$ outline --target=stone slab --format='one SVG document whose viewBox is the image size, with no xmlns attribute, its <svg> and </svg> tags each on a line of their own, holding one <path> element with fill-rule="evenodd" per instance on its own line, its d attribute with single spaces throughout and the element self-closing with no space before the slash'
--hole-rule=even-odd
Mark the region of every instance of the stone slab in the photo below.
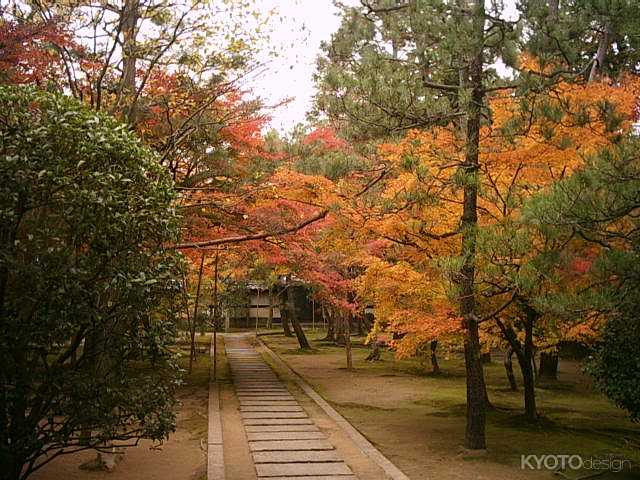
<svg viewBox="0 0 640 480">
<path fill-rule="evenodd" d="M 267 393 L 268 394 L 257 392 L 247 392 L 242 394 L 238 393 L 238 399 L 265 399 L 272 400 L 270 399 L 279 400 L 293 399 L 293 396 L 289 392 Z"/>
<path fill-rule="evenodd" d="M 238 396 L 238 401 L 250 401 L 275 402 L 295 402 L 295 399 L 290 394 L 286 393 L 271 394 L 257 393 L 252 393 L 248 394 L 246 393 Z"/>
<path fill-rule="evenodd" d="M 265 451 L 288 450 L 332 450 L 333 446 L 326 440 L 277 440 L 273 441 L 255 441 L 249 442 L 249 447 L 251 451 Z"/>
<path fill-rule="evenodd" d="M 235 390 L 239 393 L 245 391 L 250 392 L 263 391 L 267 392 L 284 393 L 290 393 L 286 388 L 282 387 L 268 386 L 270 387 L 261 386 L 257 386 L 251 385 L 253 386 L 238 385 Z"/>
<path fill-rule="evenodd" d="M 216 384 L 212 382 L 209 386 L 208 411 L 208 437 L 207 444 L 215 444 L 222 445 L 223 441 L 222 434 L 222 422 L 220 412 L 220 407 L 219 392 Z"/>
<path fill-rule="evenodd" d="M 311 424 L 313 425 L 245 425 L 245 429 L 247 433 L 252 432 L 304 432 L 319 431 L 318 426 Z"/>
<path fill-rule="evenodd" d="M 276 382 L 281 384 L 281 381 L 277 377 L 266 374 L 258 375 L 257 376 L 251 375 L 245 375 L 247 376 L 241 374 L 233 373 L 234 380 L 235 382 L 242 381 L 254 381 L 263 383 L 266 382 Z"/>
<path fill-rule="evenodd" d="M 293 398 L 289 391 L 280 391 L 274 392 L 262 393 L 258 391 L 250 391 L 238 392 L 236 391 L 237 396 L 240 398 L 269 398 L 267 399 L 275 398 L 279 399 L 286 398 Z"/>
<path fill-rule="evenodd" d="M 361 452 L 367 456 L 381 468 L 390 480 L 409 480 L 409 477 L 405 474 L 377 449 L 357 430 L 325 400 L 307 383 L 299 376 L 276 354 L 257 337 L 258 341 L 269 356 L 286 372 L 291 376 L 299 387 L 335 422 L 354 443 Z M 310 480 L 310 478 L 305 477 L 306 480 Z"/>
<path fill-rule="evenodd" d="M 244 420 L 245 426 L 258 425 L 306 425 L 313 424 L 312 420 L 308 418 L 281 418 L 277 419 L 271 418 L 248 418 Z"/>
<path fill-rule="evenodd" d="M 332 450 L 316 451 L 310 451 L 267 451 L 253 452 L 252 456 L 253 456 L 254 463 L 283 463 L 306 462 L 334 462 L 341 461 L 336 451 Z"/>
<path fill-rule="evenodd" d="M 310 431 L 306 432 L 247 432 L 247 439 L 250 441 L 281 440 L 305 440 L 326 439 L 325 435 L 321 432 L 317 431 Z"/>
<path fill-rule="evenodd" d="M 265 406 L 257 405 L 259 406 L 252 405 L 246 406 L 240 405 L 240 412 L 300 412 L 304 410 L 298 405 L 272 406 Z"/>
<path fill-rule="evenodd" d="M 273 400 L 264 401 L 262 400 L 240 400 L 239 402 L 241 406 L 297 406 L 298 404 L 296 401 L 290 400 L 277 401 Z"/>
<path fill-rule="evenodd" d="M 303 475 L 349 475 L 353 473 L 349 467 L 343 462 L 324 462 L 320 463 L 296 463 L 274 464 L 257 464 L 256 469 L 258 477 L 265 477 Z"/>
<path fill-rule="evenodd" d="M 269 478 L 269 480 L 358 480 L 357 476 L 351 475 L 321 475 L 319 476 L 314 475 L 310 476 L 291 476 L 267 477 L 261 477 L 264 478 Z"/>
<path fill-rule="evenodd" d="M 266 390 L 287 391 L 285 388 L 277 384 L 267 384 L 245 383 L 236 383 L 235 386 L 236 390 Z"/>
<path fill-rule="evenodd" d="M 236 376 L 247 376 L 263 378 L 268 376 L 269 377 L 277 378 L 272 370 L 268 369 L 260 370 L 250 369 L 252 370 L 238 369 L 232 369 L 232 373 Z"/>
<path fill-rule="evenodd" d="M 307 418 L 307 414 L 304 412 L 241 412 L 242 419 L 256 419 L 260 418 L 271 419 L 284 419 L 303 418 Z"/>
<path fill-rule="evenodd" d="M 237 390 L 248 389 L 265 389 L 283 391 L 281 390 L 287 391 L 286 387 L 285 387 L 279 382 L 245 382 L 239 381 L 241 382 L 233 382 Z"/>
<path fill-rule="evenodd" d="M 252 393 L 255 396 L 290 396 L 289 392 L 285 390 L 278 391 L 270 390 L 265 391 L 261 389 L 254 390 L 246 390 L 236 391 L 237 396 L 240 397 L 251 396 Z"/>
<path fill-rule="evenodd" d="M 223 450 L 223 445 L 208 445 L 207 454 L 207 478 L 210 479 L 221 479 L 221 480 L 225 478 L 225 470 Z"/>
<path fill-rule="evenodd" d="M 259 388 L 266 389 L 283 390 L 287 390 L 283 384 L 279 382 L 257 382 L 239 381 L 234 383 L 236 389 L 252 389 Z"/>
</svg>

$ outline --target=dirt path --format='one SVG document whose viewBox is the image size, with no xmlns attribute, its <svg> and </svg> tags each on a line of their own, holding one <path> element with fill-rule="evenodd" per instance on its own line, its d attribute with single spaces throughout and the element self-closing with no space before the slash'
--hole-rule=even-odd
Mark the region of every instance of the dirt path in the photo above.
<svg viewBox="0 0 640 480">
<path fill-rule="evenodd" d="M 95 452 L 87 451 L 58 457 L 32 476 L 33 480 L 172 480 L 198 480 L 205 478 L 204 465 L 205 456 L 201 448 L 201 435 L 194 435 L 182 422 L 191 418 L 192 411 L 187 402 L 183 407 L 179 415 L 178 428 L 163 445 L 156 449 L 152 449 L 153 444 L 149 441 L 143 441 L 138 447 L 128 448 L 122 460 L 117 464 L 116 469 L 112 472 L 80 470 L 79 466 L 84 463 L 95 458 Z"/>
<path fill-rule="evenodd" d="M 155 449 L 152 441 L 141 441 L 137 447 L 128 448 L 113 472 L 81 470 L 79 466 L 96 458 L 95 451 L 86 451 L 60 456 L 35 473 L 29 479 L 38 480 L 199 480 L 206 480 L 206 461 L 207 421 L 209 365 L 208 354 L 199 355 L 192 374 L 185 377 L 184 382 L 177 395 L 180 405 L 177 415 L 176 431 L 170 435 L 169 439 Z M 209 339 L 202 339 L 203 344 L 207 344 Z M 183 363 L 188 361 L 187 357 L 182 357 Z"/>
</svg>

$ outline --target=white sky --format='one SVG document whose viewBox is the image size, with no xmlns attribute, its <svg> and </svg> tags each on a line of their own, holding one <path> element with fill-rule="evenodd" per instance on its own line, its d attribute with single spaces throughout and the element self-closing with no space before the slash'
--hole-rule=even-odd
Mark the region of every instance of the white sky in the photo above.
<svg viewBox="0 0 640 480">
<path fill-rule="evenodd" d="M 274 61 L 270 61 L 266 72 L 251 81 L 248 86 L 254 94 L 258 95 L 270 105 L 276 104 L 285 98 L 292 97 L 292 102 L 272 112 L 272 127 L 283 133 L 290 131 L 296 124 L 305 121 L 306 113 L 311 109 L 314 92 L 313 76 L 317 56 L 320 52 L 320 42 L 329 40 L 332 33 L 338 29 L 340 22 L 338 11 L 331 0 L 256 0 L 256 6 L 266 14 L 275 8 L 277 12 L 276 17 L 271 19 L 270 25 L 273 30 L 272 40 L 281 55 Z M 503 0 L 506 8 L 503 14 L 506 18 L 514 19 L 516 15 L 515 0 Z M 358 5 L 360 0 L 343 0 L 344 5 Z"/>
<path fill-rule="evenodd" d="M 287 97 L 294 97 L 290 103 L 275 110 L 272 114 L 271 126 L 282 132 L 288 131 L 298 123 L 303 122 L 307 111 L 310 110 L 314 91 L 313 77 L 316 58 L 320 51 L 320 42 L 329 40 L 332 33 L 338 29 L 340 21 L 337 15 L 338 11 L 330 0 L 258 0 L 258 7 L 266 13 L 275 8 L 279 13 L 270 22 L 273 31 L 272 36 L 273 42 L 280 51 L 280 56 L 269 63 L 267 71 L 250 83 L 251 90 L 270 104 L 275 104 Z"/>
</svg>

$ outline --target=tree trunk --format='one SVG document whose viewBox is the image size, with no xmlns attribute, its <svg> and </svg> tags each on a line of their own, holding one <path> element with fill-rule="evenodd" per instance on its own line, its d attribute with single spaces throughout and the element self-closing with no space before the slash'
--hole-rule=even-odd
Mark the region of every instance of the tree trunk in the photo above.
<svg viewBox="0 0 640 480">
<path fill-rule="evenodd" d="M 525 416 L 530 420 L 536 420 L 537 416 L 535 393 L 535 377 L 533 367 L 533 327 L 538 314 L 533 309 L 526 307 L 526 313 L 524 350 L 523 361 L 521 364 L 521 369 L 523 377 L 525 410 Z"/>
<path fill-rule="evenodd" d="M 215 258 L 214 263 L 214 284 L 212 298 L 213 309 L 212 314 L 212 318 L 211 320 L 213 329 L 215 333 L 220 326 L 218 319 L 219 315 L 218 306 L 218 278 L 219 256 L 219 250 L 216 250 Z"/>
<path fill-rule="evenodd" d="M 289 322 L 288 314 L 285 309 L 281 309 L 281 317 L 284 334 L 287 337 L 292 337 L 293 335 Z"/>
<path fill-rule="evenodd" d="M 303 329 L 302 328 L 296 315 L 292 315 L 291 322 L 298 341 L 299 345 L 301 349 L 311 349 L 307 339 Z"/>
<path fill-rule="evenodd" d="M 606 22 L 604 26 L 604 30 L 601 35 L 596 54 L 589 76 L 588 81 L 590 83 L 596 80 L 601 76 L 606 55 L 610 47 L 612 36 L 612 27 L 610 22 Z"/>
<path fill-rule="evenodd" d="M 365 360 L 373 362 L 374 361 L 379 361 L 381 358 L 380 346 L 380 342 L 379 342 L 376 337 L 371 343 L 371 351 Z"/>
<path fill-rule="evenodd" d="M 309 349 L 310 347 L 309 343 L 303 330 L 300 324 L 295 303 L 294 291 L 290 286 L 287 290 L 287 309 L 289 314 L 289 318 L 292 326 L 297 338 L 299 345 L 301 349 Z"/>
<path fill-rule="evenodd" d="M 483 71 L 484 23 L 485 19 L 484 0 L 466 1 L 466 5 L 472 4 L 472 27 L 471 50 L 469 58 L 463 58 L 460 73 L 461 91 L 470 93 L 467 103 L 465 150 L 465 160 L 461 168 L 464 174 L 463 201 L 461 222 L 462 240 L 461 255 L 463 263 L 460 273 L 460 311 L 464 321 L 464 346 L 466 377 L 466 400 L 467 404 L 466 419 L 465 446 L 470 449 L 486 449 L 485 429 L 486 417 L 485 384 L 481 359 L 478 318 L 475 311 L 475 264 L 477 241 L 477 212 L 480 127 L 484 97 L 483 84 Z"/>
<path fill-rule="evenodd" d="M 430 343 L 430 357 L 432 368 L 432 374 L 435 375 L 439 375 L 441 372 L 438 362 L 436 351 L 438 343 L 438 341 L 433 339 Z"/>
<path fill-rule="evenodd" d="M 514 374 L 512 361 L 512 357 L 514 353 L 514 349 L 511 347 L 509 347 L 506 352 L 504 358 L 504 365 L 507 377 L 509 382 L 510 388 L 513 392 L 518 390 L 516 379 Z"/>
<path fill-rule="evenodd" d="M 191 373 L 193 364 L 196 359 L 195 356 L 195 336 L 196 326 L 198 315 L 199 300 L 201 287 L 201 283 L 203 271 L 205 256 L 204 250 L 201 255 L 201 260 L 199 270 L 194 310 L 193 320 L 191 324 L 190 341 L 189 373 Z"/>
<path fill-rule="evenodd" d="M 126 103 L 125 113 L 128 120 L 131 124 L 135 123 L 136 115 L 136 107 L 134 99 L 136 88 L 137 38 L 137 24 L 139 16 L 139 0 L 126 0 L 122 13 L 122 34 L 123 38 L 122 49 L 122 71 L 121 84 L 122 93 Z"/>
<path fill-rule="evenodd" d="M 280 297 L 280 313 L 284 334 L 287 337 L 291 337 L 293 336 L 290 325 L 289 320 L 289 314 L 286 299 L 285 301 L 281 295 Z M 289 287 L 286 287 L 288 291 Z"/>
<path fill-rule="evenodd" d="M 335 322 L 333 314 L 327 310 L 323 304 L 322 308 L 323 316 L 327 321 L 327 331 L 324 341 L 335 341 Z"/>
<path fill-rule="evenodd" d="M 353 367 L 352 355 L 351 334 L 351 321 L 350 314 L 344 314 L 344 336 L 345 350 L 347 362 L 347 369 L 352 371 Z"/>
<path fill-rule="evenodd" d="M 523 346 L 517 338 L 517 334 L 511 326 L 506 326 L 499 320 L 495 320 L 516 355 L 523 379 L 525 411 L 525 416 L 531 420 L 535 420 L 537 417 L 535 397 L 535 378 L 531 358 L 533 351 L 533 322 L 528 317 L 525 321 L 525 341 Z"/>
<path fill-rule="evenodd" d="M 545 352 L 541 352 L 540 356 L 538 377 L 538 381 L 546 380 L 549 381 L 554 381 L 558 379 L 558 366 L 559 360 L 557 352 L 555 353 Z"/>
<path fill-rule="evenodd" d="M 336 345 L 343 346 L 344 344 L 345 321 L 342 317 L 342 313 L 336 311 L 334 314 L 336 320 L 334 326 L 334 342 Z"/>
<path fill-rule="evenodd" d="M 267 328 L 271 330 L 273 323 L 273 316 L 274 312 L 273 303 L 273 293 L 271 288 L 270 287 L 268 292 L 269 298 L 268 317 L 267 324 Z"/>
</svg>

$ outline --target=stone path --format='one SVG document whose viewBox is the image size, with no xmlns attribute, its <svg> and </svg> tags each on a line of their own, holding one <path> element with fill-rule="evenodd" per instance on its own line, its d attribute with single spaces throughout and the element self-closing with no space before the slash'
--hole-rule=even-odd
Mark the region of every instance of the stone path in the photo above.
<svg viewBox="0 0 640 480">
<path fill-rule="evenodd" d="M 339 456 L 333 446 L 309 417 L 304 410 L 244 336 L 227 336 L 225 339 L 226 351 L 240 405 L 241 416 L 258 478 L 272 480 L 357 480 L 352 471 Z"/>
</svg>

